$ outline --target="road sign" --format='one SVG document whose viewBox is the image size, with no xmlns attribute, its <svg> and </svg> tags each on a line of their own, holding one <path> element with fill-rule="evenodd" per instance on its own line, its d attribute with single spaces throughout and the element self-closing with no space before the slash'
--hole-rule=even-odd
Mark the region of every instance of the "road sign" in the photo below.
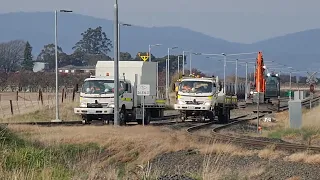
<svg viewBox="0 0 320 180">
<path fill-rule="evenodd" d="M 292 91 L 288 91 L 287 94 L 288 97 L 291 97 L 292 95 Z"/>
<path fill-rule="evenodd" d="M 318 73 L 316 72 L 315 72 L 311 74 L 308 73 L 309 75 L 306 81 L 309 85 L 314 84 L 316 84 L 318 81 L 315 75 Z"/>
<path fill-rule="evenodd" d="M 150 85 L 148 84 L 141 84 L 137 86 L 137 95 L 140 96 L 149 96 L 150 94 Z"/>
<path fill-rule="evenodd" d="M 312 85 L 311 83 L 310 88 L 310 92 L 313 93 L 314 93 L 315 88 L 313 83 Z"/>
<path fill-rule="evenodd" d="M 139 52 L 138 55 L 144 62 L 149 59 L 149 58 L 150 57 L 148 52 L 147 55 L 141 55 Z"/>
</svg>

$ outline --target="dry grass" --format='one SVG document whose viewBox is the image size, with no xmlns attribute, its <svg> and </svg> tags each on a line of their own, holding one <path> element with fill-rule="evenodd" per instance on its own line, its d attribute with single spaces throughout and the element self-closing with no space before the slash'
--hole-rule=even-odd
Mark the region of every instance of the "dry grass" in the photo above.
<svg viewBox="0 0 320 180">
<path fill-rule="evenodd" d="M 203 154 L 207 154 L 203 163 L 203 170 L 196 175 L 204 179 L 220 178 L 229 174 L 230 170 L 226 169 L 224 163 L 221 159 L 226 159 L 232 156 L 238 156 L 255 155 L 230 144 L 205 144 L 195 141 L 186 134 L 182 132 L 165 130 L 155 127 L 143 127 L 139 126 L 114 128 L 109 126 L 97 127 L 88 126 L 84 127 L 41 127 L 21 125 L 11 125 L 7 127 L 13 132 L 26 139 L 30 142 L 36 143 L 41 148 L 38 152 L 34 150 L 23 150 L 22 152 L 18 149 L 13 150 L 13 156 L 17 158 L 25 157 L 19 153 L 35 155 L 40 153 L 40 159 L 43 155 L 41 149 L 44 148 L 51 152 L 57 151 L 63 153 L 58 147 L 62 145 L 70 145 L 74 144 L 79 146 L 90 143 L 96 144 L 104 149 L 103 151 L 91 153 L 69 153 L 75 150 L 67 148 L 67 153 L 61 158 L 68 169 L 63 168 L 59 166 L 45 168 L 38 170 L 33 173 L 32 169 L 20 169 L 8 170 L 0 169 L 0 173 L 4 177 L 23 179 L 50 179 L 53 177 L 60 179 L 64 179 L 71 176 L 75 179 L 98 179 L 103 176 L 109 179 L 119 179 L 119 177 L 129 177 L 135 179 L 144 179 L 140 177 L 146 177 L 150 178 L 162 174 L 161 170 L 148 164 L 148 162 L 158 155 L 167 152 L 172 152 L 180 150 L 195 149 L 199 149 Z M 56 158 L 54 153 L 48 153 L 46 159 L 52 159 Z M 248 174 L 237 173 L 231 175 L 238 177 L 248 176 Z M 68 160 L 72 155 L 77 160 Z M 62 176 L 56 177 L 58 172 Z M 251 176 L 255 176 L 252 170 Z M 0 166 L 4 163 L 0 161 Z M 73 172 L 83 172 L 81 173 L 71 173 Z"/>
<path fill-rule="evenodd" d="M 228 153 L 234 155 L 253 155 L 253 151 L 247 151 L 231 144 L 218 144 L 210 145 L 201 143 L 194 140 L 186 133 L 172 130 L 163 130 L 157 127 L 146 127 L 142 128 L 141 126 L 125 127 L 121 127 L 115 128 L 111 126 L 102 126 L 96 127 L 92 126 L 64 127 L 42 127 L 19 125 L 12 125 L 8 127 L 15 132 L 30 138 L 28 139 L 34 141 L 36 140 L 47 145 L 56 145 L 61 143 L 70 144 L 96 143 L 102 146 L 106 146 L 113 151 L 120 153 L 115 154 L 115 158 L 125 162 L 135 159 L 134 154 L 143 154 L 143 156 L 139 156 L 136 160 L 137 163 L 145 163 L 159 154 L 167 152 L 170 152 L 187 149 L 198 149 L 204 153 L 209 153 L 213 152 L 218 153 Z M 128 156 L 128 154 L 132 154 L 132 157 Z"/>
<path fill-rule="evenodd" d="M 30 113 L 19 114 L 12 117 L 11 117 L 0 119 L 0 122 L 26 122 L 45 121 L 49 121 L 55 119 L 55 105 L 48 105 L 38 109 L 34 110 Z M 74 114 L 73 108 L 78 106 L 78 102 L 67 102 L 65 103 L 61 103 L 59 106 L 59 111 L 60 119 L 65 120 L 79 120 L 81 119 L 79 115 Z"/>
<path fill-rule="evenodd" d="M 298 162 L 302 162 L 312 164 L 320 164 L 320 154 L 310 154 L 307 152 L 298 152 L 300 153 L 295 153 L 288 156 L 283 159 L 287 161 Z"/>
<path fill-rule="evenodd" d="M 285 155 L 285 153 L 281 151 L 276 151 L 274 146 L 270 146 L 272 147 L 267 147 L 262 150 L 258 152 L 258 155 L 260 158 L 274 160 L 272 159 L 277 159 L 284 155 Z"/>
</svg>

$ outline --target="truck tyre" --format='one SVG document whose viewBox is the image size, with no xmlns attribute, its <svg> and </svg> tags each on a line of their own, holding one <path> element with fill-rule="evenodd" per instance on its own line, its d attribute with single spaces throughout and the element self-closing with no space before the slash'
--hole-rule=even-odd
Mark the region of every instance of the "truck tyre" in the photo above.
<svg viewBox="0 0 320 180">
<path fill-rule="evenodd" d="M 82 123 L 83 125 L 88 124 L 90 124 L 91 120 L 92 122 L 92 117 L 91 117 L 88 115 L 82 115 Z"/>
<path fill-rule="evenodd" d="M 225 124 L 229 123 L 230 117 L 230 110 L 231 109 L 227 108 L 225 110 L 224 118 L 224 122 Z"/>
<path fill-rule="evenodd" d="M 151 120 L 151 115 L 150 111 L 146 111 L 145 116 L 145 120 L 144 118 L 145 122 L 145 125 L 149 125 Z"/>
<path fill-rule="evenodd" d="M 209 111 L 207 112 L 208 114 L 209 121 L 214 121 L 215 117 L 215 113 L 213 111 Z"/>
<path fill-rule="evenodd" d="M 123 126 L 121 125 L 126 125 L 126 118 L 127 120 L 126 116 L 127 118 L 126 109 L 125 108 L 121 108 L 120 112 L 119 113 L 119 117 L 120 125 Z"/>
</svg>

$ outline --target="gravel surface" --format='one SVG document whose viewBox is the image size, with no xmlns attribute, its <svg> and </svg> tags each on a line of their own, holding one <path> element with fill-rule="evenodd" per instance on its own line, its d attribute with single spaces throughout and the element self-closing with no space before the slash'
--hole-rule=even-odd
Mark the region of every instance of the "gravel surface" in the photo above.
<svg viewBox="0 0 320 180">
<path fill-rule="evenodd" d="M 223 156 L 213 155 L 209 158 L 204 156 L 193 150 L 181 151 L 159 155 L 151 162 L 153 166 L 165 173 L 164 175 L 159 177 L 159 179 L 191 179 L 189 175 L 200 175 L 204 172 L 207 174 L 211 174 L 223 176 L 223 179 L 241 179 L 246 176 L 250 176 L 249 179 L 284 179 L 296 176 L 302 180 L 306 179 L 310 180 L 319 179 L 319 171 L 320 165 L 315 165 L 284 161 L 281 159 L 272 160 L 262 159 L 257 156 L 247 156 L 243 157 L 237 156 Z M 204 164 L 209 160 L 208 171 L 204 171 Z"/>
</svg>

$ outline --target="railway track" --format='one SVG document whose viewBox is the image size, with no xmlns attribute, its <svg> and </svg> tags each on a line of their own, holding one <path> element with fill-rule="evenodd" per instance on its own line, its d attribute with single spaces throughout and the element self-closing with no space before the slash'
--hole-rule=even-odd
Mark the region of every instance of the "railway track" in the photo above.
<svg viewBox="0 0 320 180">
<path fill-rule="evenodd" d="M 242 123 L 251 120 L 258 119 L 256 118 L 258 117 L 244 118 L 252 114 L 246 114 L 248 115 L 241 116 L 231 119 L 231 122 L 217 127 L 212 128 L 211 132 L 211 136 L 209 136 L 194 134 L 194 132 L 198 131 L 198 130 L 210 127 L 215 124 L 215 122 L 211 122 L 199 125 L 193 126 L 187 129 L 188 133 L 196 136 L 201 140 L 205 140 L 211 142 L 219 142 L 234 143 L 242 145 L 244 145 L 257 148 L 263 148 L 268 146 L 272 146 L 276 148 L 275 149 L 291 151 L 295 151 L 308 150 L 320 152 L 320 147 L 303 145 L 299 144 L 289 143 L 283 143 L 275 142 L 271 140 L 263 140 L 257 139 L 253 137 L 242 137 L 230 135 L 222 134 L 218 132 L 220 130 L 236 124 Z M 267 114 L 261 114 L 259 118 L 263 117 Z"/>
<path fill-rule="evenodd" d="M 29 125 L 48 126 L 81 126 L 100 125 L 104 125 L 106 124 L 102 122 L 104 121 L 92 121 L 92 123 L 88 124 L 82 124 L 84 123 L 80 120 L 78 121 L 68 121 L 54 122 L 48 121 L 30 122 L 25 122 L 7 123 L 0 123 L 0 125 Z M 171 115 L 165 116 L 161 118 L 152 118 L 151 125 L 155 124 L 156 125 L 168 125 L 176 123 L 180 123 L 175 121 L 169 121 L 168 123 L 168 120 L 173 120 L 178 118 L 180 116 L 175 114 L 176 115 Z M 129 124 L 127 125 L 131 125 L 133 124 Z"/>
</svg>

